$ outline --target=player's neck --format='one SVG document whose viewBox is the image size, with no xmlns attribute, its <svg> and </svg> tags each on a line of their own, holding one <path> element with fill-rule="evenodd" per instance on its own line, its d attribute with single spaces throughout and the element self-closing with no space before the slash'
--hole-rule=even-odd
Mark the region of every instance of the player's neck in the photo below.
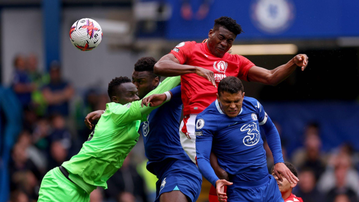
<svg viewBox="0 0 359 202">
<path fill-rule="evenodd" d="M 283 200 L 286 200 L 292 193 L 292 189 L 289 190 L 285 192 L 281 192 Z"/>
</svg>

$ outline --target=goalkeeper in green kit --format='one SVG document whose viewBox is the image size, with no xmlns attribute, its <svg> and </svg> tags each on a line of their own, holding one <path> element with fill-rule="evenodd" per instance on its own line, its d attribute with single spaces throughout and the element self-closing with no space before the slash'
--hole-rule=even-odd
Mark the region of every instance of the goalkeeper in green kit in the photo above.
<svg viewBox="0 0 359 202">
<path fill-rule="evenodd" d="M 107 189 L 107 181 L 122 165 L 124 160 L 139 138 L 138 130 L 140 126 L 141 121 L 145 121 L 149 113 L 157 107 L 141 106 L 141 101 L 137 95 L 137 89 L 128 77 L 119 77 L 114 79 L 109 83 L 108 92 L 111 102 L 107 103 L 105 112 L 102 115 L 95 128 L 89 137 L 88 141 L 85 142 L 78 154 L 73 156 L 70 160 L 63 163 L 62 166 L 56 167 L 49 171 L 42 180 L 40 189 L 38 202 L 49 201 L 53 202 L 57 201 L 62 202 L 68 202 L 72 201 L 81 202 L 90 201 L 89 197 L 91 192 L 98 187 L 102 187 Z M 157 101 L 169 100 L 171 95 L 168 91 L 177 86 L 180 82 L 180 77 L 172 77 L 166 79 L 155 89 L 150 92 L 147 96 L 156 94 L 152 100 L 154 104 Z"/>
</svg>

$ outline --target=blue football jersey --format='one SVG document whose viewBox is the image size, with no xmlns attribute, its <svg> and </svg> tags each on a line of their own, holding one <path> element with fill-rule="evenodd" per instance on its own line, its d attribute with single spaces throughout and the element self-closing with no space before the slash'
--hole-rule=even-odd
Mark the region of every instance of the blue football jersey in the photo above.
<svg viewBox="0 0 359 202">
<path fill-rule="evenodd" d="M 149 115 L 147 121 L 141 124 L 140 133 L 143 135 L 145 151 L 145 154 L 148 159 L 147 167 L 149 171 L 155 174 L 154 170 L 156 166 L 160 166 L 160 162 L 168 158 L 181 159 L 190 159 L 185 153 L 180 143 L 179 130 L 182 107 L 181 94 L 181 86 L 177 86 L 177 87 L 171 90 L 173 95 L 170 101 L 166 103 L 160 107 L 152 111 Z"/>
<path fill-rule="evenodd" d="M 260 103 L 254 98 L 248 97 L 244 97 L 242 108 L 238 116 L 231 118 L 224 114 L 221 109 L 217 100 L 196 117 L 196 148 L 198 165 L 203 175 L 214 185 L 217 178 L 212 169 L 208 169 L 212 171 L 205 171 L 202 166 L 210 166 L 209 161 L 210 151 L 214 152 L 218 159 L 219 166 L 231 175 L 235 175 L 238 180 L 245 181 L 253 181 L 260 180 L 267 176 L 268 172 L 266 158 L 266 153 L 264 149 L 259 126 L 265 124 L 269 118 Z M 279 133 L 270 131 L 275 136 L 275 147 L 278 161 L 282 161 L 282 154 L 277 154 L 281 151 L 281 147 L 278 151 L 277 143 L 280 147 Z M 209 172 L 207 174 L 202 172 Z"/>
</svg>

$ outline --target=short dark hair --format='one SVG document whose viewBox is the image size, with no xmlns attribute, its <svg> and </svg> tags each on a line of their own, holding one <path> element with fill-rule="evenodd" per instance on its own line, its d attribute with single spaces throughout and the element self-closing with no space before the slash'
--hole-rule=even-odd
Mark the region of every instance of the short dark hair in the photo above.
<svg viewBox="0 0 359 202">
<path fill-rule="evenodd" d="M 298 172 L 296 168 L 293 164 L 289 162 L 285 162 L 285 164 L 292 173 L 297 177 L 298 177 Z"/>
<path fill-rule="evenodd" d="M 221 26 L 225 28 L 231 32 L 236 36 L 241 33 L 244 32 L 239 24 L 237 24 L 236 20 L 233 19 L 229 17 L 221 17 L 217 19 L 216 18 L 213 29 L 216 30 Z"/>
<path fill-rule="evenodd" d="M 125 77 L 117 77 L 113 79 L 112 80 L 108 85 L 108 95 L 110 98 L 111 101 L 111 97 L 116 93 L 115 91 L 116 89 L 114 88 L 122 84 L 123 83 L 131 83 L 131 79 L 127 78 L 129 77 L 123 76 Z"/>
<path fill-rule="evenodd" d="M 142 57 L 136 62 L 134 66 L 134 70 L 140 72 L 144 71 L 148 71 L 151 72 L 153 77 L 157 77 L 158 76 L 160 79 L 160 76 L 159 76 L 153 73 L 154 69 L 154 65 L 155 65 L 157 61 L 152 57 Z"/>
<path fill-rule="evenodd" d="M 289 162 L 286 162 L 284 163 L 293 174 L 297 177 L 298 177 L 298 172 L 294 165 L 293 164 Z M 272 173 L 274 169 L 274 165 L 271 170 Z"/>
<path fill-rule="evenodd" d="M 244 87 L 240 79 L 236 77 L 230 76 L 221 80 L 218 86 L 218 95 L 219 95 L 224 92 L 227 92 L 232 94 L 237 93 L 241 91 L 244 92 Z"/>
</svg>

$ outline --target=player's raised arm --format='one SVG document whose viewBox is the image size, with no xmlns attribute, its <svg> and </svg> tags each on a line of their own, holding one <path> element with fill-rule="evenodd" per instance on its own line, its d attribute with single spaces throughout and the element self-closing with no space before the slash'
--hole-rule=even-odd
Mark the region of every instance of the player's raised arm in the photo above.
<svg viewBox="0 0 359 202">
<path fill-rule="evenodd" d="M 171 53 L 169 53 L 161 58 L 155 65 L 154 68 L 154 73 L 163 76 L 176 76 L 191 73 L 196 73 L 196 74 L 205 78 L 211 82 L 214 86 L 216 86 L 214 78 L 214 73 L 211 71 L 201 67 L 194 66 L 182 64 L 180 64 L 179 60 Z"/>
<path fill-rule="evenodd" d="M 285 64 L 279 66 L 274 69 L 270 70 L 261 67 L 255 66 L 249 69 L 248 76 L 248 80 L 252 82 L 259 82 L 268 85 L 276 85 L 278 84 L 288 77 L 297 67 L 301 67 L 301 70 L 304 71 L 308 64 L 308 56 L 305 54 L 299 54 L 295 56 Z"/>
</svg>

